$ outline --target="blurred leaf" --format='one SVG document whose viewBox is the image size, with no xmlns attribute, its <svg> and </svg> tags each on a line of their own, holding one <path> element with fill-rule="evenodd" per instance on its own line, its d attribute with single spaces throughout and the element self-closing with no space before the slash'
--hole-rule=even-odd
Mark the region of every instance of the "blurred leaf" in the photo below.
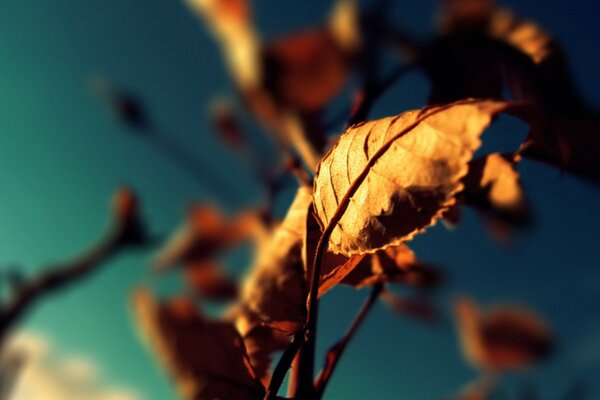
<svg viewBox="0 0 600 400">
<path fill-rule="evenodd" d="M 548 328 L 541 318 L 532 312 L 521 307 L 513 306 L 498 306 L 481 312 L 470 299 L 462 297 L 456 300 L 455 305 L 456 321 L 464 355 L 471 364 L 478 369 L 485 371 L 495 371 L 499 372 L 523 369 L 541 360 L 551 352 L 553 345 L 553 338 Z"/>
<path fill-rule="evenodd" d="M 301 253 L 307 213 L 311 200 L 310 188 L 300 187 L 284 219 L 259 246 L 254 263 L 244 282 L 242 293 L 242 303 L 261 318 L 266 323 L 289 334 L 293 333 L 306 319 L 306 303 L 307 290 Z"/>
<path fill-rule="evenodd" d="M 155 263 L 158 268 L 165 269 L 177 265 L 182 265 L 191 263 L 211 261 L 215 256 L 228 247 L 238 242 L 249 235 L 252 221 L 248 214 L 243 214 L 237 219 L 228 220 L 215 208 L 209 205 L 201 204 L 192 207 L 183 226 L 179 228 L 159 251 L 155 257 Z"/>
<path fill-rule="evenodd" d="M 427 323 L 433 322 L 437 317 L 438 313 L 436 309 L 426 297 L 417 297 L 411 298 L 398 295 L 387 290 L 381 293 L 381 299 L 393 310 L 401 314 L 421 321 Z"/>
<path fill-rule="evenodd" d="M 212 300 L 230 300 L 236 298 L 238 292 L 237 283 L 223 272 L 223 268 L 215 264 L 204 262 L 196 262 L 185 266 L 184 270 L 185 274 L 186 280 L 195 293 L 196 293 L 202 298 Z"/>
<path fill-rule="evenodd" d="M 264 388 L 253 372 L 240 335 L 231 323 L 210 321 L 198 314 L 193 305 L 185 301 L 166 303 L 159 302 L 147 291 L 140 289 L 134 293 L 134 307 L 139 327 L 149 345 L 169 371 L 183 397 L 190 400 L 236 399 L 256 400 L 264 396 Z"/>
</svg>

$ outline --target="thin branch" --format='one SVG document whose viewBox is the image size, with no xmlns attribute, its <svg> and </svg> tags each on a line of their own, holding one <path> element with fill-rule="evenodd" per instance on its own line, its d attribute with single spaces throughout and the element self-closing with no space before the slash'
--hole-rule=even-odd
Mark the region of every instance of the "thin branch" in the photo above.
<svg viewBox="0 0 600 400">
<path fill-rule="evenodd" d="M 327 353 L 325 364 L 315 383 L 318 399 L 322 398 L 324 392 L 337 365 L 347 346 L 364 320 L 379 296 L 382 290 L 382 284 L 380 283 L 374 286 L 369 296 L 364 303 L 342 339 L 338 341 L 335 345 L 331 347 Z"/>
<path fill-rule="evenodd" d="M 302 328 L 295 334 L 292 342 L 284 352 L 281 357 L 273 372 L 269 386 L 263 400 L 273 400 L 277 398 L 277 394 L 294 359 L 304 340 L 305 333 L 305 329 Z"/>
<path fill-rule="evenodd" d="M 234 199 L 239 198 L 239 193 L 232 189 L 231 185 L 224 184 L 228 181 L 226 176 L 220 173 L 204 161 L 201 157 L 193 155 L 187 148 L 180 145 L 168 136 L 155 129 L 151 129 L 148 135 L 143 137 L 151 145 L 160 153 L 167 157 L 172 162 L 186 172 L 193 176 L 199 183 L 208 185 L 210 191 L 222 201 L 227 204 L 232 205 Z"/>
<path fill-rule="evenodd" d="M 348 122 L 348 126 L 365 121 L 371 109 L 375 103 L 387 89 L 388 89 L 398 80 L 413 68 L 414 64 L 406 64 L 398 67 L 390 73 L 390 75 L 376 83 L 367 83 L 361 92 L 361 94 L 353 108 Z"/>
<path fill-rule="evenodd" d="M 126 248 L 144 243 L 145 238 L 140 221 L 135 213 L 131 213 L 126 217 L 116 216 L 109 230 L 99 242 L 82 255 L 70 261 L 61 264 L 48 266 L 38 277 L 24 281 L 8 304 L 2 306 L 0 310 L 0 348 L 1 348 L 9 332 L 15 325 L 31 308 L 35 304 L 50 294 L 78 281 L 88 276 Z"/>
</svg>

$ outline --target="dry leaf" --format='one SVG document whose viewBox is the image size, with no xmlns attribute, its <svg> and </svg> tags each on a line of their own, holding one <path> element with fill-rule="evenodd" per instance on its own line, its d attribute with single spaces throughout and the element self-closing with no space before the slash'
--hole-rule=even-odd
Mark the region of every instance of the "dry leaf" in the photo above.
<svg viewBox="0 0 600 400">
<path fill-rule="evenodd" d="M 402 244 L 397 246 L 389 247 L 374 254 L 365 256 L 361 261 L 341 282 L 352 286 L 356 288 L 360 288 L 366 286 L 371 286 L 377 283 L 393 282 L 400 283 L 419 288 L 430 288 L 438 285 L 442 278 L 440 273 L 432 267 L 426 264 L 419 262 L 413 252 L 406 246 Z"/>
<path fill-rule="evenodd" d="M 541 318 L 532 312 L 520 307 L 512 306 L 497 307 L 482 311 L 468 298 L 459 298 L 455 304 L 455 311 L 458 331 L 464 355 L 473 366 L 483 371 L 505 371 L 522 369 L 538 361 L 550 353 L 553 341 L 550 331 Z"/>
<path fill-rule="evenodd" d="M 334 38 L 328 30 L 316 30 L 296 34 L 292 36 L 278 38 L 267 45 L 263 53 L 265 69 L 265 86 L 274 95 L 275 100 L 287 105 L 291 108 L 304 112 L 313 112 L 319 110 L 338 93 L 345 83 L 350 69 L 344 53 L 338 48 Z"/>
<path fill-rule="evenodd" d="M 204 19 L 220 44 L 231 73 L 238 85 L 242 88 L 254 88 L 259 86 L 263 75 L 262 67 L 260 58 L 261 42 L 253 23 L 250 5 L 247 0 L 185 0 L 192 10 Z"/>
<path fill-rule="evenodd" d="M 515 168 L 516 163 L 521 157 L 512 155 L 505 155 L 494 153 L 474 160 L 469 163 L 469 171 L 463 180 L 464 188 L 459 197 L 463 203 L 477 208 L 483 212 L 487 213 L 490 217 L 512 225 L 527 226 L 531 221 L 531 216 L 529 206 L 525 197 L 518 173 Z"/>
<path fill-rule="evenodd" d="M 306 312 L 306 301 L 307 291 L 301 253 L 307 213 L 311 200 L 311 190 L 305 187 L 300 187 L 293 202 L 281 224 L 277 226 L 266 241 L 259 246 L 255 262 L 245 281 L 242 291 L 242 303 L 249 309 L 256 314 L 266 323 L 290 334 L 305 322 Z"/>
<path fill-rule="evenodd" d="M 496 114 L 507 109 L 510 103 L 482 100 L 467 100 L 448 105 L 432 107 L 350 127 L 340 138 L 335 146 L 325 157 L 319 166 L 315 180 L 314 201 L 316 213 L 322 225 L 327 226 L 338 213 L 329 243 L 329 251 L 349 255 L 372 253 L 379 249 L 404 242 L 434 223 L 455 201 L 454 195 L 462 189 L 461 179 L 467 172 L 467 165 L 473 153 L 480 145 L 480 135 Z"/>
<path fill-rule="evenodd" d="M 235 321 L 235 325 L 243 339 L 250 362 L 256 374 L 261 380 L 266 388 L 270 380 L 270 370 L 273 354 L 278 351 L 285 350 L 290 343 L 290 337 L 277 330 L 265 325 L 259 316 L 244 307 L 236 307 L 230 312 L 229 319 Z"/>
<path fill-rule="evenodd" d="M 248 234 L 247 227 L 248 219 L 244 217 L 231 221 L 227 221 L 216 208 L 206 205 L 197 205 L 190 210 L 187 220 L 181 228 L 173 234 L 169 241 L 161 248 L 155 258 L 155 264 L 161 269 L 184 264 L 209 261 L 222 250 L 238 242 Z"/>
<path fill-rule="evenodd" d="M 531 135 L 522 152 L 523 156 L 552 165 L 596 182 L 600 181 L 600 165 L 597 156 L 600 152 L 600 117 L 591 115 L 576 117 L 549 117 L 545 119 L 534 121 Z"/>
<path fill-rule="evenodd" d="M 216 300 L 228 300 L 236 298 L 237 294 L 237 283 L 225 274 L 222 267 L 208 262 L 196 262 L 185 266 L 184 272 L 186 280 L 188 284 L 196 294 L 205 299 Z"/>
<path fill-rule="evenodd" d="M 251 368 L 241 337 L 233 325 L 229 323 L 210 321 L 199 315 L 192 304 L 182 301 L 173 304 L 157 302 L 151 294 L 144 290 L 137 290 L 134 295 L 134 307 L 139 327 L 149 345 L 167 368 L 185 399 L 202 400 L 226 399 L 253 400 L 260 399 L 264 394 L 264 389 Z"/>
<path fill-rule="evenodd" d="M 381 295 L 381 299 L 393 310 L 399 313 L 416 319 L 428 323 L 435 321 L 438 313 L 434 306 L 424 297 L 416 297 L 412 298 L 400 296 L 387 290 L 384 290 Z"/>
<path fill-rule="evenodd" d="M 325 255 L 320 270 L 320 279 L 318 296 L 320 297 L 340 282 L 360 264 L 364 256 L 360 255 L 349 257 L 340 254 L 336 254 L 328 251 Z M 312 281 L 313 268 L 313 263 L 317 245 L 322 233 L 321 228 L 315 215 L 312 203 L 307 214 L 305 237 L 303 243 L 303 264 L 306 268 L 307 272 L 307 282 Z"/>
</svg>

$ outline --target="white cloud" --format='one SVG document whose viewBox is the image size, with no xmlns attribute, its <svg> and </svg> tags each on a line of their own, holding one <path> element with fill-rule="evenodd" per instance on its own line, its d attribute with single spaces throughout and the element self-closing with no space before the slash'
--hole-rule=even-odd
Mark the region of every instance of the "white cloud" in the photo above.
<svg viewBox="0 0 600 400">
<path fill-rule="evenodd" d="M 120 387 L 109 387 L 103 383 L 97 365 L 91 360 L 81 356 L 73 356 L 65 357 L 54 349 L 48 340 L 42 336 L 30 333 L 20 333 L 13 337 L 8 344 L 6 354 L 21 354 L 25 355 L 25 360 L 9 399 L 14 400 L 141 400 L 141 397 L 132 390 Z"/>
</svg>

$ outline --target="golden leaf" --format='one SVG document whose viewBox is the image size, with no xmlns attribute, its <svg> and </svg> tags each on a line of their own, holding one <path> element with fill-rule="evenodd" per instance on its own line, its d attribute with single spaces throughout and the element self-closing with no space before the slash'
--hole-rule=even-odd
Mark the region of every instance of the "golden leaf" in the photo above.
<svg viewBox="0 0 600 400">
<path fill-rule="evenodd" d="M 373 252 L 386 247 L 404 242 L 434 223 L 446 209 L 455 203 L 455 194 L 463 188 L 461 180 L 468 170 L 467 165 L 473 153 L 480 145 L 480 134 L 491 122 L 494 115 L 508 108 L 510 103 L 484 100 L 465 100 L 448 105 L 431 107 L 353 126 L 344 132 L 335 146 L 320 163 L 315 180 L 314 199 L 315 211 L 322 225 L 334 224 L 328 247 L 330 251 L 348 256 Z"/>
<path fill-rule="evenodd" d="M 294 200 L 285 218 L 275 229 L 267 240 L 259 247 L 255 262 L 243 285 L 241 300 L 244 305 L 259 316 L 263 321 L 288 333 L 292 333 L 305 321 L 306 309 L 306 287 L 305 274 L 302 263 L 302 244 L 305 228 L 307 211 L 311 201 L 311 192 L 309 188 L 301 187 L 298 191 Z"/>
<path fill-rule="evenodd" d="M 465 186 L 459 197 L 462 203 L 475 207 L 483 213 L 493 232 L 498 230 L 503 231 L 509 231 L 511 226 L 527 226 L 531 221 L 530 209 L 519 178 L 519 174 L 515 168 L 515 163 L 521 160 L 519 156 L 492 153 L 484 157 L 478 158 L 469 163 L 469 171 L 463 180 Z"/>
<path fill-rule="evenodd" d="M 240 335 L 231 323 L 211 321 L 201 317 L 190 302 L 160 303 L 146 290 L 140 289 L 134 293 L 134 309 L 139 327 L 147 342 L 169 371 L 184 399 L 194 400 L 232 399 L 255 400 L 264 394 L 264 389 L 252 370 Z"/>
</svg>

